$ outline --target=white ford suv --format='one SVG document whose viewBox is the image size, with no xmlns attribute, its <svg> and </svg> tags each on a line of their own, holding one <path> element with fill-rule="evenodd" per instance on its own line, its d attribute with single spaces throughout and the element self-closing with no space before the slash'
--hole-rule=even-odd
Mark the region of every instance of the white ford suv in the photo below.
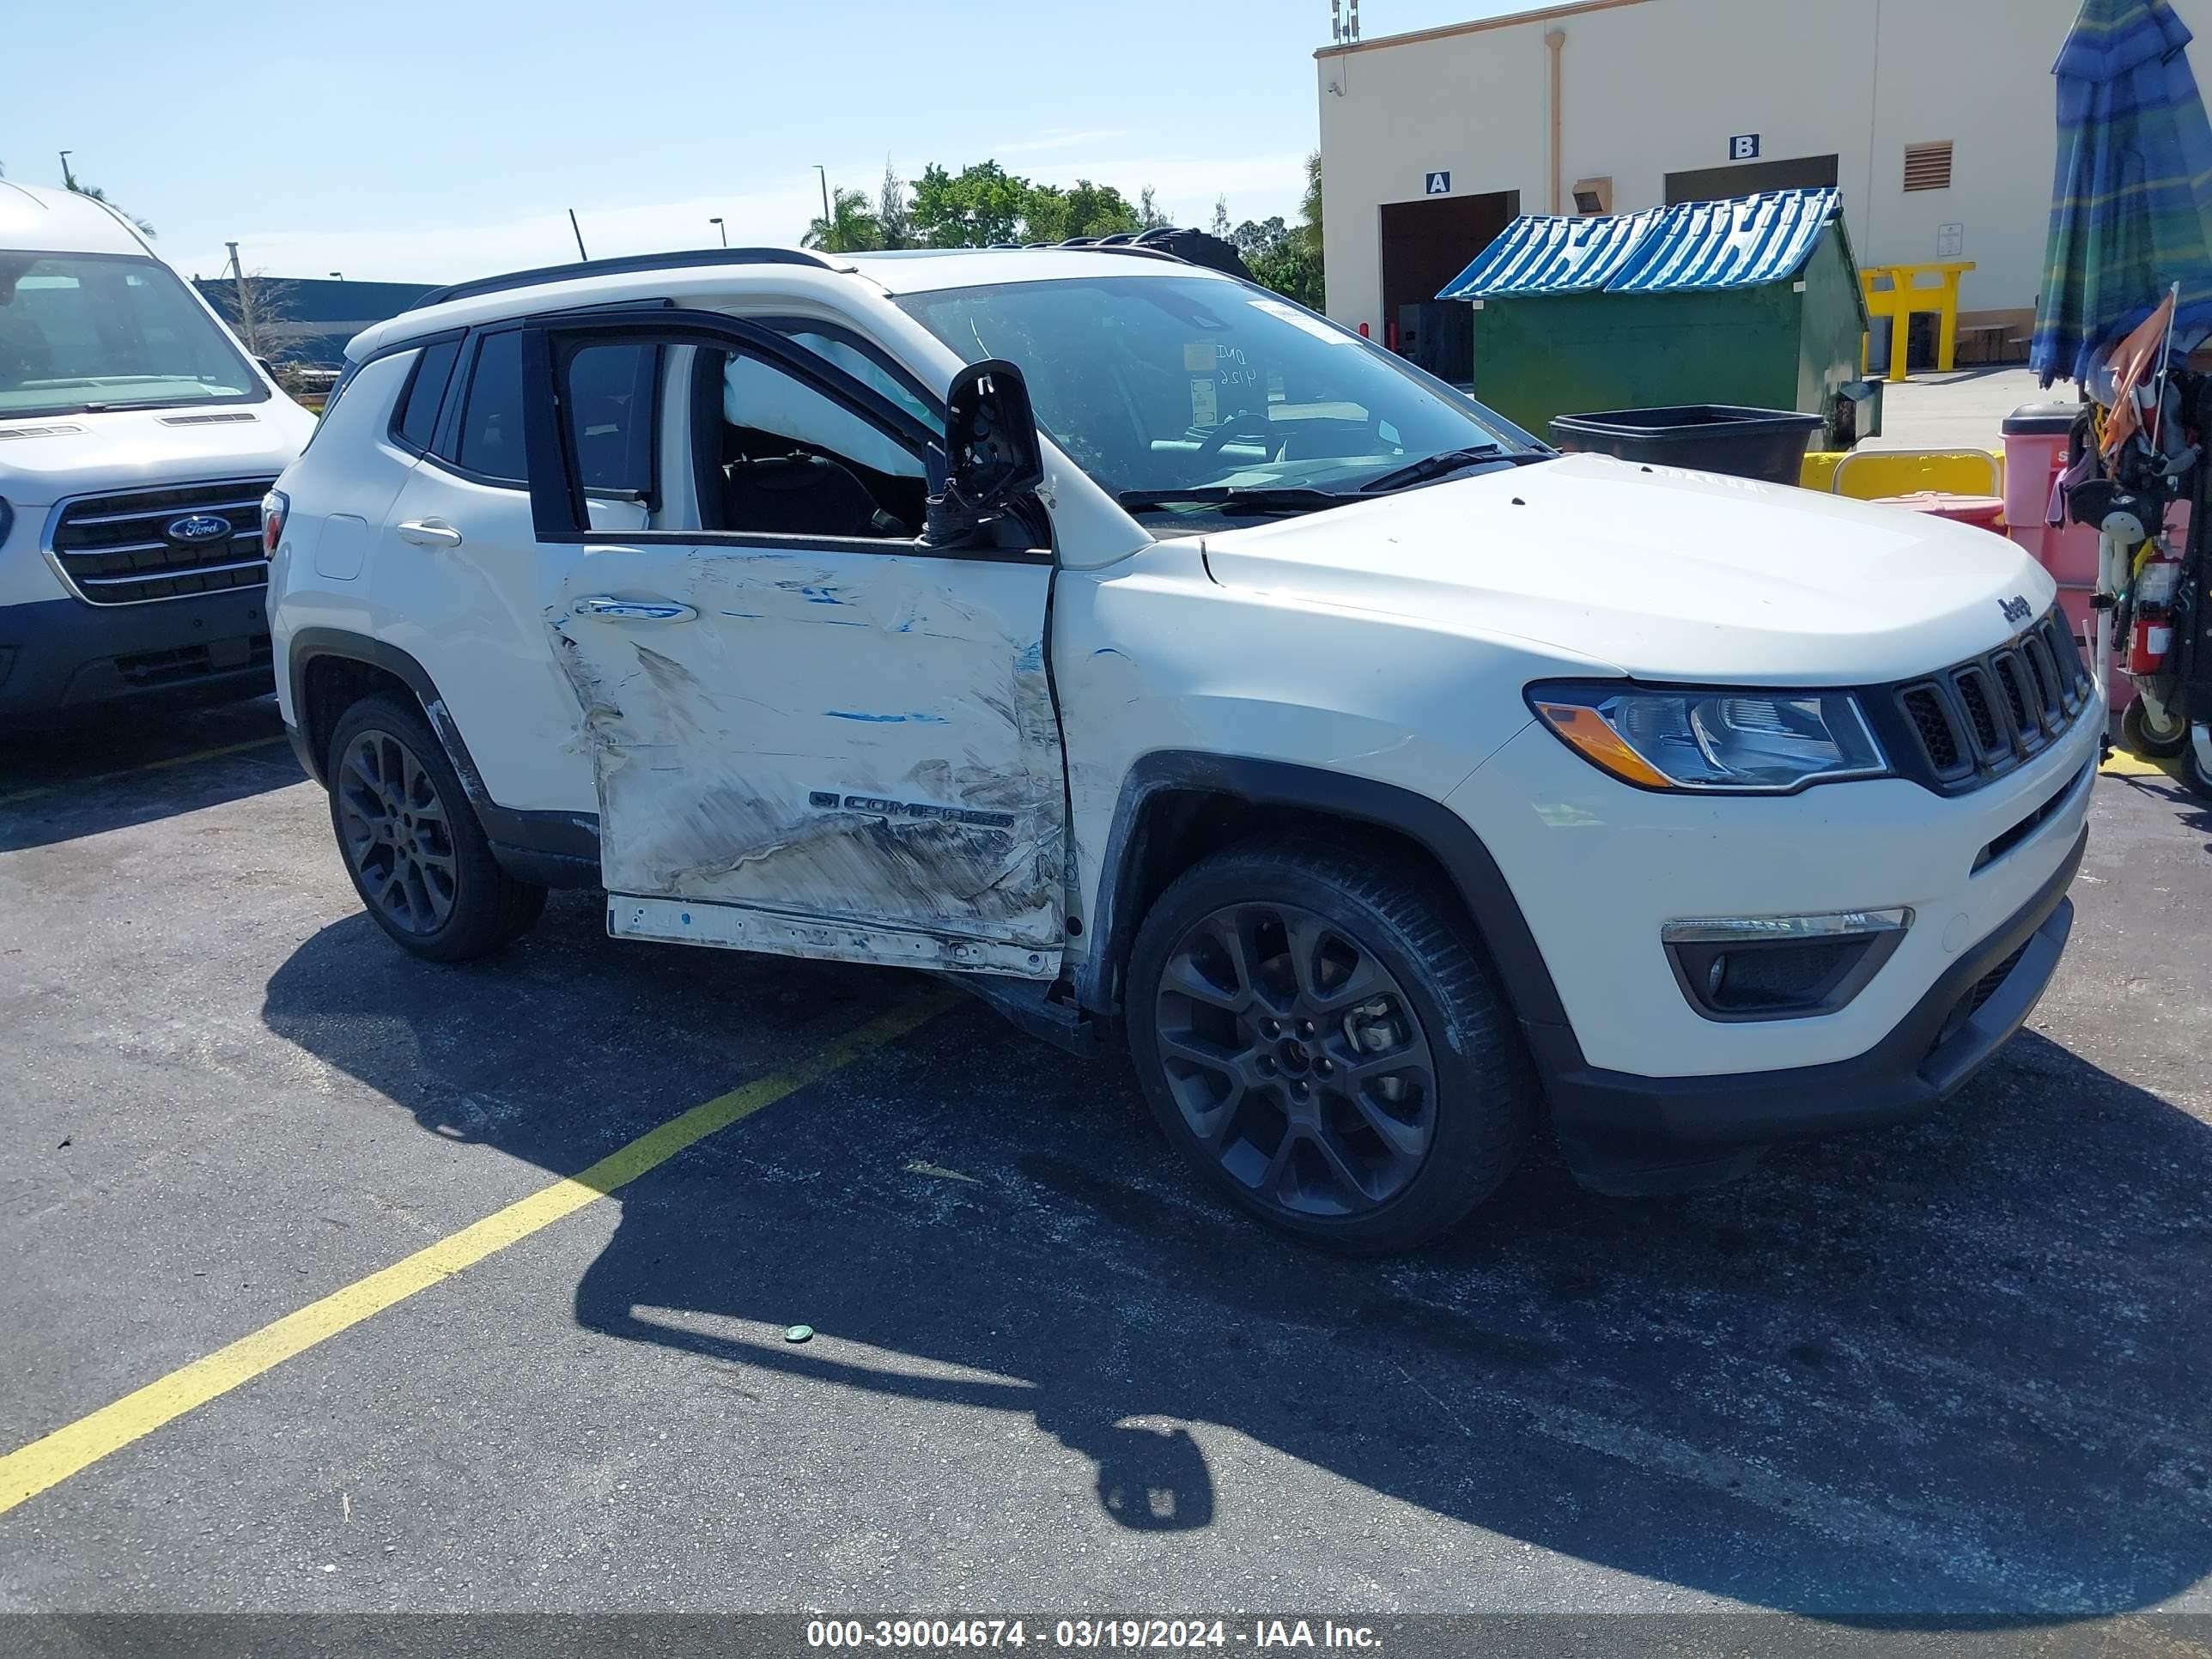
<svg viewBox="0 0 2212 1659">
<path fill-rule="evenodd" d="M 953 973 L 1036 1033 L 1086 1049 L 1125 1039 L 1164 1132 L 1239 1204 L 1306 1237 L 1352 1249 L 1399 1249 L 1452 1224 L 1502 1182 L 1540 1112 L 1579 1177 L 1604 1192 L 1651 1193 L 1731 1172 L 1771 1142 L 1920 1113 L 1957 1088 L 2026 1018 L 2065 944 L 2102 726 L 2049 578 L 2003 538 L 1783 488 L 1551 451 L 1363 338 L 1236 278 L 1127 248 L 852 256 L 738 251 L 602 262 L 461 285 L 362 335 L 320 434 L 271 495 L 273 625 L 283 712 L 369 913 L 400 945 L 439 962 L 492 952 L 531 927 L 549 885 L 603 887 L 613 935 Z"/>
</svg>

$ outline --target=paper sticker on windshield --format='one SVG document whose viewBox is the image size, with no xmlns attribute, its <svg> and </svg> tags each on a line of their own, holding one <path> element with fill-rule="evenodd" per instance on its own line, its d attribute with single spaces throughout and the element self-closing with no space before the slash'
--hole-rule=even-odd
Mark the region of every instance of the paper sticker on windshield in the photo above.
<svg viewBox="0 0 2212 1659">
<path fill-rule="evenodd" d="M 1324 321 L 1285 301 L 1256 298 L 1249 302 L 1254 308 L 1279 319 L 1317 338 L 1332 344 L 1351 345 L 1358 343 L 1358 337 L 1332 326 Z"/>
<path fill-rule="evenodd" d="M 1214 370 L 1216 364 L 1216 349 L 1211 342 L 1186 343 L 1183 349 L 1183 357 L 1186 371 L 1194 374 L 1210 374 Z"/>
<path fill-rule="evenodd" d="M 1191 389 L 1192 422 L 1194 426 L 1210 428 L 1217 424 L 1218 416 L 1218 403 L 1216 384 L 1212 380 L 1193 380 Z"/>
</svg>

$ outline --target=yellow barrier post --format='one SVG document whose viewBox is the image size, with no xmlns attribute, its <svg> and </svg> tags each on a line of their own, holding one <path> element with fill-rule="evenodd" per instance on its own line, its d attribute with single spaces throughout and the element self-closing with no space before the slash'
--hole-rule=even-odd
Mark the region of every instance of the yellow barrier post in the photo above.
<svg viewBox="0 0 2212 1659">
<path fill-rule="evenodd" d="M 1888 381 L 1902 382 L 1907 380 L 1909 319 L 1916 313 L 1933 313 L 1938 318 L 1937 369 L 1948 374 L 1955 368 L 1958 322 L 1958 292 L 1961 276 L 1977 267 L 1974 261 L 1947 261 L 1926 264 L 1862 266 L 1861 280 L 1870 318 L 1887 317 L 1892 322 Z M 1863 373 L 1870 363 L 1871 334 L 1863 349 Z"/>
</svg>

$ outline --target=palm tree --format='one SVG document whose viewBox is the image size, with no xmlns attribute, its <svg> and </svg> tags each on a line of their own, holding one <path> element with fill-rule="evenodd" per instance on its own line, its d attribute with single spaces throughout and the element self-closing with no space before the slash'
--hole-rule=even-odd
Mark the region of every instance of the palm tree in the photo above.
<svg viewBox="0 0 2212 1659">
<path fill-rule="evenodd" d="M 64 187 L 69 191 L 99 203 L 126 219 L 143 234 L 150 238 L 156 234 L 155 228 L 149 222 L 127 212 L 113 203 L 100 187 L 84 183 L 75 175 L 64 155 L 63 161 Z"/>
<path fill-rule="evenodd" d="M 1302 201 L 1304 240 L 1309 252 L 1318 256 L 1322 251 L 1323 204 L 1321 151 L 1317 149 L 1309 154 L 1306 163 L 1306 182 Z"/>
<path fill-rule="evenodd" d="M 886 250 L 906 249 L 915 243 L 910 201 L 904 183 L 900 179 L 888 157 L 876 212 L 878 228 L 878 246 Z"/>
<path fill-rule="evenodd" d="M 852 252 L 878 249 L 882 244 L 882 228 L 876 214 L 870 210 L 869 198 L 865 191 L 840 188 L 835 191 L 831 216 L 813 218 L 800 243 L 804 247 L 832 252 Z"/>
</svg>

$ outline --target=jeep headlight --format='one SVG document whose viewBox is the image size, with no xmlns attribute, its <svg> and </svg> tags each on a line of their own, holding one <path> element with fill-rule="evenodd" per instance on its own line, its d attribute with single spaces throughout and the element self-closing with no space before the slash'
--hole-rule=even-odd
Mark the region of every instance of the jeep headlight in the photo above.
<svg viewBox="0 0 2212 1659">
<path fill-rule="evenodd" d="M 1650 790 L 1786 793 L 1818 782 L 1886 775 L 1891 769 L 1854 696 L 1839 691 L 1781 691 L 1755 689 L 1678 690 L 1601 683 L 1549 683 L 1529 686 L 1527 696 L 1534 713 L 1571 748 L 1615 778 Z"/>
</svg>

